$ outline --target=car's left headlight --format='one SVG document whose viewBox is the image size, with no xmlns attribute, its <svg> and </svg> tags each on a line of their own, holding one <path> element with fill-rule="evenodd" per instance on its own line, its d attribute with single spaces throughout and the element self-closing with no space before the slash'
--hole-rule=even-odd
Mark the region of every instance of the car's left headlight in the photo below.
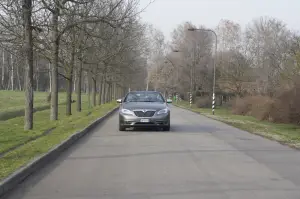
<svg viewBox="0 0 300 199">
<path fill-rule="evenodd" d="M 157 112 L 157 115 L 166 114 L 168 113 L 168 108 L 164 108 L 166 109 L 163 109 Z"/>
</svg>

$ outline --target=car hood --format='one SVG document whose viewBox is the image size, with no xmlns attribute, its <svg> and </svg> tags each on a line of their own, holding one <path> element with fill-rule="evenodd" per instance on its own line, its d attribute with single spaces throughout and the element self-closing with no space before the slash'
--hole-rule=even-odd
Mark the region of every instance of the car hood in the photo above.
<svg viewBox="0 0 300 199">
<path fill-rule="evenodd" d="M 155 111 L 163 109 L 167 107 L 166 103 L 156 102 L 124 102 L 121 107 L 125 109 L 131 110 L 140 109 L 148 109 L 157 110 Z"/>
</svg>

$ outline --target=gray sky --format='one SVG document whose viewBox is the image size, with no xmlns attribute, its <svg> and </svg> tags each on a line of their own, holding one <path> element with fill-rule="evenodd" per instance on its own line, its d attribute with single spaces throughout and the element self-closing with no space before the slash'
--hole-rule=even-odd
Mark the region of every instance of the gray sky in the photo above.
<svg viewBox="0 0 300 199">
<path fill-rule="evenodd" d="M 291 30 L 300 30 L 300 0 L 157 0 L 149 6 L 142 14 L 143 20 L 152 24 L 157 28 L 163 31 L 168 40 L 172 31 L 179 24 L 186 21 L 190 21 L 194 24 L 200 25 L 200 24 L 204 25 L 208 28 L 215 28 L 221 19 L 228 19 L 239 23 L 244 27 L 254 18 L 262 16 L 268 16 L 277 18 L 285 22 Z M 141 7 L 145 7 L 149 2 L 151 0 L 141 0 Z"/>
</svg>

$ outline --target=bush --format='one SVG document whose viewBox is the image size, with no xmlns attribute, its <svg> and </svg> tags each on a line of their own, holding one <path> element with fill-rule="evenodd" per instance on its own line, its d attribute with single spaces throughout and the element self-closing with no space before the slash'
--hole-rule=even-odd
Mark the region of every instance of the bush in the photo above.
<svg viewBox="0 0 300 199">
<path fill-rule="evenodd" d="M 300 108 L 299 104 L 300 100 L 300 84 L 296 84 L 293 88 L 281 92 L 272 99 L 270 97 L 262 96 L 249 96 L 242 98 L 237 98 L 233 104 L 232 113 L 240 115 L 247 115 L 252 116 L 260 120 L 267 120 L 272 122 L 281 123 L 287 123 L 300 124 Z"/>
<path fill-rule="evenodd" d="M 290 122 L 289 118 L 289 114 L 290 110 L 289 109 L 289 105 L 284 103 L 282 103 L 282 100 L 276 99 L 273 104 L 270 114 L 270 120 L 271 122 L 282 123 L 288 123 Z"/>
<path fill-rule="evenodd" d="M 243 115 L 247 115 L 255 117 L 260 120 L 269 120 L 270 116 L 270 113 L 272 109 L 273 104 L 273 100 L 271 98 L 264 96 L 246 96 L 248 97 L 241 98 L 237 98 L 233 104 L 232 111 L 234 114 Z"/>
<path fill-rule="evenodd" d="M 210 108 L 212 104 L 211 98 L 207 96 L 203 97 L 200 97 L 196 98 L 196 107 L 199 108 Z"/>
<path fill-rule="evenodd" d="M 289 123 L 300 124 L 300 108 L 299 104 L 300 100 L 300 84 L 296 84 L 293 88 L 282 92 L 276 97 L 271 114 L 272 119 L 274 122 L 283 123 Z"/>
<path fill-rule="evenodd" d="M 251 99 L 247 97 L 245 98 L 236 98 L 234 104 L 233 102 L 232 111 L 233 114 L 242 115 L 247 115 L 248 113 L 251 109 Z"/>
<path fill-rule="evenodd" d="M 252 116 L 258 119 L 259 120 L 270 120 L 270 115 L 273 105 L 274 101 L 270 98 L 265 96 L 256 96 L 252 98 L 253 102 L 251 106 L 251 109 L 248 115 Z"/>
</svg>

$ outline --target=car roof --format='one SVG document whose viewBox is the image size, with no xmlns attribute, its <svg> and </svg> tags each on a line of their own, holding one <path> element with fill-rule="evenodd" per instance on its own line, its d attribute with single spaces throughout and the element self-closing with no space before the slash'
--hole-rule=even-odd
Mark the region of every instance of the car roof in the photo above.
<svg viewBox="0 0 300 199">
<path fill-rule="evenodd" d="M 156 93 L 160 94 L 160 92 L 156 91 L 131 91 L 127 93 Z"/>
</svg>

